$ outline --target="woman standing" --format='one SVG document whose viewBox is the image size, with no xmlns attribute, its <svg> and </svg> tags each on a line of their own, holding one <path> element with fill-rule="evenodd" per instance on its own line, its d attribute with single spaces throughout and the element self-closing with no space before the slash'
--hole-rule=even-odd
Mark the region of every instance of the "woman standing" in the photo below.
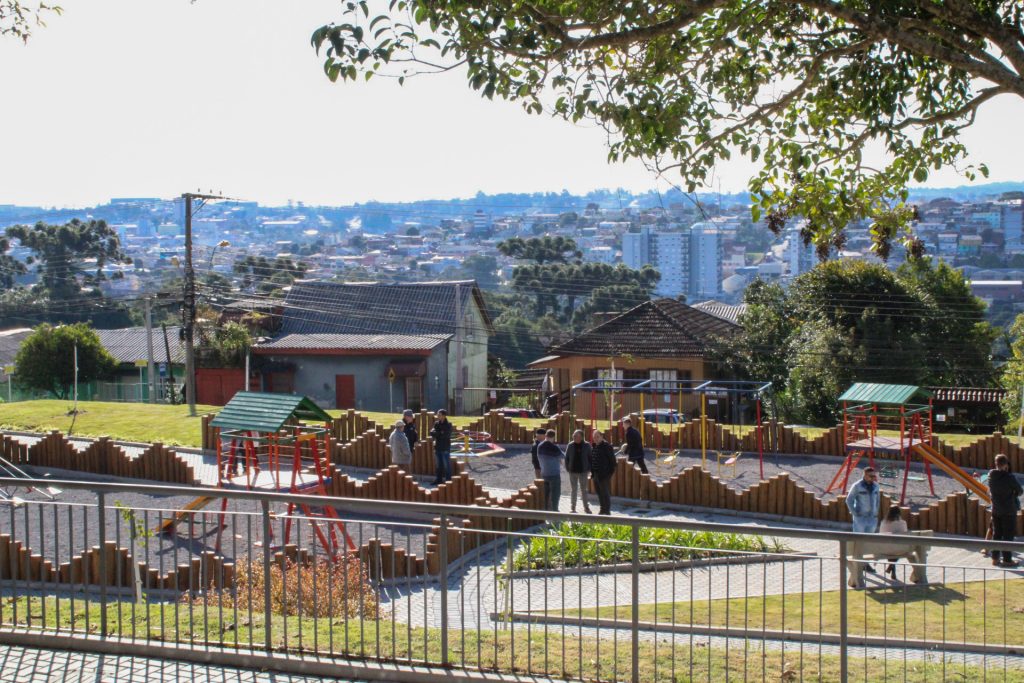
<svg viewBox="0 0 1024 683">
<path fill-rule="evenodd" d="M 389 443 L 391 450 L 391 463 L 402 467 L 404 471 L 412 463 L 412 450 L 408 438 L 404 432 L 406 424 L 402 419 L 395 423 L 393 431 L 389 438 Z"/>
</svg>

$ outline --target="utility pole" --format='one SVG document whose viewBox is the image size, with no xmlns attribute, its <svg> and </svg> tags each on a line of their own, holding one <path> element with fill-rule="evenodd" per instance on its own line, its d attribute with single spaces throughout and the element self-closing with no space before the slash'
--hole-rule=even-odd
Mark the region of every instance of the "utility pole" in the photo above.
<svg viewBox="0 0 1024 683">
<path fill-rule="evenodd" d="M 165 350 L 168 390 L 169 401 L 171 405 L 175 405 L 175 395 L 173 369 L 173 360 L 171 355 L 168 337 L 167 333 L 166 324 L 162 322 L 162 330 Z"/>
<path fill-rule="evenodd" d="M 145 328 L 146 334 L 147 356 L 147 379 L 148 401 L 151 404 L 156 402 L 156 393 L 154 353 L 152 319 L 152 300 L 147 296 L 144 301 Z"/>
<path fill-rule="evenodd" d="M 77 342 L 74 345 L 73 357 L 74 369 L 74 383 L 73 387 L 74 401 L 73 413 L 77 416 L 78 392 L 78 384 L 79 368 L 78 363 Z"/>
<path fill-rule="evenodd" d="M 196 384 L 194 342 L 194 336 L 196 305 L 195 274 L 193 265 L 192 232 L 193 201 L 198 200 L 204 202 L 208 200 L 226 199 L 226 197 L 212 194 L 184 193 L 182 197 L 184 201 L 185 217 L 185 279 L 184 288 L 183 325 L 185 340 L 185 373 L 184 386 L 189 408 L 190 416 L 196 416 Z"/>
</svg>

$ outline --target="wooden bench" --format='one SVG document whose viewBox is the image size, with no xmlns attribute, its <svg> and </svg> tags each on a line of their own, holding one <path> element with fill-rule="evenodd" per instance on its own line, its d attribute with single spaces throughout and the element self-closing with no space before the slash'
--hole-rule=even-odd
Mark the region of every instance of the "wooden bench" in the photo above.
<svg viewBox="0 0 1024 683">
<path fill-rule="evenodd" d="M 910 578 L 911 582 L 920 584 L 927 582 L 926 567 L 928 545 L 924 544 L 909 544 L 903 541 L 884 541 L 885 535 L 879 533 L 878 540 L 853 542 L 849 555 L 848 572 L 848 585 L 853 588 L 864 588 L 864 569 L 868 561 L 885 561 L 902 558 L 906 559 L 911 563 L 912 569 Z M 911 531 L 909 535 L 922 536 L 932 536 L 932 530 Z"/>
</svg>

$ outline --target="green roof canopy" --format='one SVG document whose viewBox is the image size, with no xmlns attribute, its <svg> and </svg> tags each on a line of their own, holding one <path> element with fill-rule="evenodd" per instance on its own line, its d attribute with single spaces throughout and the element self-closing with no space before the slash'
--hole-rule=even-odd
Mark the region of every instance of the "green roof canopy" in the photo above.
<svg viewBox="0 0 1024 683">
<path fill-rule="evenodd" d="M 839 398 L 839 402 L 844 402 L 860 404 L 866 403 L 879 405 L 898 406 L 907 404 L 915 397 L 928 398 L 931 394 L 918 386 L 910 385 L 879 384 L 871 383 L 855 383 Z"/>
<path fill-rule="evenodd" d="M 331 421 L 332 417 L 310 399 L 303 396 L 275 393 L 249 392 L 240 391 L 236 393 L 226 406 L 222 409 L 210 424 L 223 430 L 236 430 L 277 433 L 289 419 L 295 418 L 299 420 L 323 423 Z"/>
</svg>

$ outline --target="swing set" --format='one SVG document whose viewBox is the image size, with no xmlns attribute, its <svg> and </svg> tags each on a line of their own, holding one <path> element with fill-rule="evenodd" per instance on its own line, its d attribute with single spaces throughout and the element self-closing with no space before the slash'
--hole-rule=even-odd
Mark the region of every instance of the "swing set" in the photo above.
<svg viewBox="0 0 1024 683">
<path fill-rule="evenodd" d="M 766 382 L 727 380 L 676 380 L 660 379 L 626 380 L 600 378 L 585 381 L 573 386 L 570 396 L 570 413 L 574 419 L 579 416 L 579 407 L 588 407 L 589 425 L 592 432 L 597 426 L 599 410 L 603 408 L 607 416 L 609 430 L 613 430 L 619 419 L 635 413 L 639 415 L 639 429 L 644 421 L 655 422 L 654 444 L 644 444 L 655 451 L 655 464 L 669 464 L 682 452 L 687 410 L 695 413 L 699 428 L 702 469 L 707 469 L 708 452 L 713 441 L 708 409 L 713 406 L 720 424 L 724 405 L 726 418 L 744 428 L 745 403 L 752 402 L 761 480 L 764 476 L 765 423 L 762 397 L 770 393 L 771 384 Z M 617 397 L 635 396 L 640 410 L 631 411 L 616 403 Z M 734 466 L 739 454 L 733 454 L 725 466 Z M 670 425 L 667 435 L 659 426 L 666 423 Z M 718 452 L 719 471 L 722 465 L 722 454 Z"/>
</svg>

